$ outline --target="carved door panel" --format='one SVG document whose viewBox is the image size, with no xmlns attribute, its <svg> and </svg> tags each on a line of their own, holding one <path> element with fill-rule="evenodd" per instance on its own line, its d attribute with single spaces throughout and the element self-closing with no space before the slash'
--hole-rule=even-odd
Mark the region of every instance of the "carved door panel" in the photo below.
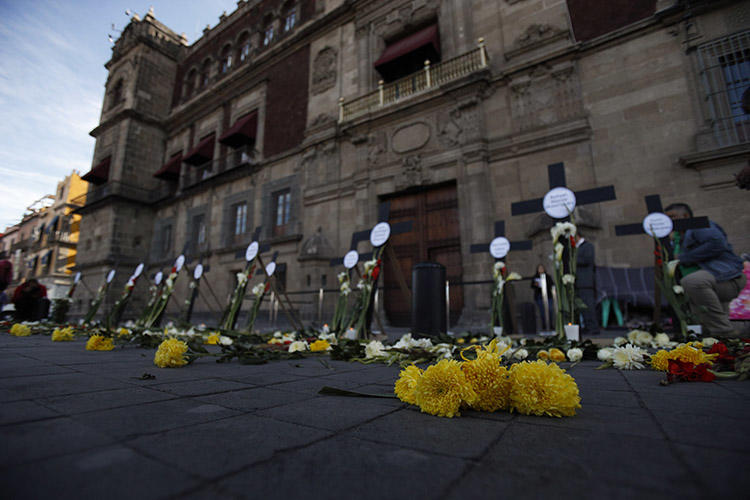
<svg viewBox="0 0 750 500">
<path fill-rule="evenodd" d="M 456 186 L 452 184 L 418 192 L 391 197 L 390 223 L 413 220 L 413 228 L 412 232 L 391 236 L 391 244 L 407 283 L 411 289 L 411 274 L 413 265 L 425 261 L 439 262 L 446 267 L 447 278 L 452 284 L 462 281 L 462 263 L 460 247 L 460 230 L 458 216 L 458 204 Z M 386 261 L 383 269 L 385 288 L 384 305 L 388 321 L 395 326 L 411 326 L 411 304 L 401 291 L 390 263 Z M 450 297 L 450 319 L 452 324 L 457 323 L 463 308 L 463 291 L 461 286 L 451 286 Z"/>
</svg>

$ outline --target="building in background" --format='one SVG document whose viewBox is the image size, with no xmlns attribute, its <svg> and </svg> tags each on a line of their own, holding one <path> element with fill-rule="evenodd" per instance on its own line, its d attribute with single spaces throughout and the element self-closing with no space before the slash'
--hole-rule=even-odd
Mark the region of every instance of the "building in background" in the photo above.
<svg viewBox="0 0 750 500">
<path fill-rule="evenodd" d="M 81 179 L 76 171 L 58 183 L 55 195 L 47 195 L 28 207 L 19 223 L 6 229 L 1 241 L 2 248 L 13 264 L 14 279 L 10 287 L 13 288 L 27 279 L 35 278 L 46 287 L 50 299 L 64 297 L 72 281 L 72 270 L 75 266 L 81 216 L 74 213 L 81 196 L 85 196 L 88 184 Z"/>
<path fill-rule="evenodd" d="M 182 251 L 191 265 L 202 260 L 218 300 L 197 303 L 197 312 L 215 317 L 233 286 L 254 227 L 262 226 L 261 238 L 279 252 L 279 278 L 290 292 L 311 292 L 295 299 L 300 310 L 311 309 L 311 293 L 336 282 L 329 260 L 347 252 L 352 233 L 375 225 L 381 203 L 390 201 L 390 221 L 413 220 L 414 231 L 392 238 L 396 257 L 408 280 L 414 263 L 431 260 L 447 266 L 452 323 L 486 324 L 490 296 L 486 285 L 467 284 L 491 279 L 491 256 L 470 253 L 470 245 L 491 240 L 494 221 L 504 220 L 510 240 L 533 239 L 533 251 L 510 253 L 508 266 L 528 276 L 552 253 L 548 230 L 553 221 L 541 213 L 512 217 L 511 203 L 543 196 L 548 191 L 547 165 L 563 162 L 568 184 L 578 190 L 613 184 L 618 197 L 616 201 L 580 207 L 576 218 L 596 245 L 600 266 L 651 266 L 653 245 L 646 237 L 615 238 L 614 225 L 640 220 L 645 214 L 644 195 L 659 193 L 664 203 L 682 201 L 722 224 L 739 251 L 750 249 L 749 218 L 746 193 L 736 188 L 734 176 L 750 158 L 750 117 L 741 105 L 750 83 L 750 4 L 741 1 L 661 0 L 392 0 L 376 2 L 361 0 L 244 0 L 192 45 L 149 14 L 131 21 L 113 47 L 100 123 L 90 134 L 97 139 L 91 171 L 82 177 L 91 184 L 81 208 L 81 240 L 76 267 L 97 286 L 111 267 L 120 270 L 109 304 L 137 263 L 147 261 L 151 273 L 168 268 Z M 408 324 L 409 307 L 386 264 L 384 312 L 389 324 Z M 180 281 L 176 293 L 186 297 L 187 280 Z"/>
</svg>

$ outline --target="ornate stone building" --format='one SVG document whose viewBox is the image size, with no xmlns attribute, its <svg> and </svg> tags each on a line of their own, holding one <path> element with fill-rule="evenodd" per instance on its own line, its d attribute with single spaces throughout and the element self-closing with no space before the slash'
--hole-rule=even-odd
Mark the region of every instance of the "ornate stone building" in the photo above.
<svg viewBox="0 0 750 500">
<path fill-rule="evenodd" d="M 100 124 L 92 133 L 97 140 L 82 224 L 78 268 L 97 285 L 109 267 L 127 268 L 120 280 L 142 259 L 153 273 L 170 265 L 179 252 L 210 266 L 206 276 L 218 301 L 206 298 L 196 306 L 201 313 L 214 313 L 233 285 L 254 227 L 262 226 L 261 239 L 279 252 L 280 278 L 287 290 L 311 292 L 293 296 L 301 309 L 309 308 L 313 291 L 334 286 L 336 271 L 328 261 L 347 252 L 352 232 L 374 226 L 382 202 L 390 201 L 390 220 L 414 220 L 413 231 L 394 237 L 393 246 L 408 279 L 412 264 L 428 259 L 446 264 L 451 283 L 451 318 L 465 325 L 487 322 L 487 286 L 458 284 L 489 279 L 491 256 L 469 253 L 470 245 L 491 240 L 494 221 L 503 220 L 510 240 L 533 239 L 533 250 L 509 254 L 508 265 L 527 276 L 539 262 L 548 262 L 550 219 L 542 215 L 511 216 L 511 203 L 543 196 L 549 188 L 546 166 L 563 162 L 568 185 L 578 190 L 614 184 L 617 200 L 581 207 L 578 219 L 598 248 L 598 263 L 609 266 L 646 266 L 652 262 L 651 244 L 646 237 L 615 238 L 614 225 L 639 221 L 645 214 L 644 195 L 659 193 L 664 203 L 683 201 L 723 225 L 740 252 L 750 248 L 747 194 L 735 186 L 734 178 L 750 157 L 750 118 L 741 102 L 750 82 L 750 8 L 747 2 L 683 0 L 390 0 L 386 1 L 346 0 L 243 0 L 191 46 L 150 14 L 130 22 L 113 48 Z M 389 266 L 385 268 L 385 315 L 391 323 L 402 324 L 409 314 Z"/>
</svg>

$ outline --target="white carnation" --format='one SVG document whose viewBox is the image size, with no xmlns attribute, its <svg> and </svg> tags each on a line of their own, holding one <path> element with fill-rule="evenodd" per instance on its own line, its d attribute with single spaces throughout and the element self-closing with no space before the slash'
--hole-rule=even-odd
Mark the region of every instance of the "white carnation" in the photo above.
<svg viewBox="0 0 750 500">
<path fill-rule="evenodd" d="M 232 345 L 233 344 L 233 340 L 229 337 L 225 336 L 220 336 L 219 341 L 220 344 L 226 346 Z"/>
<path fill-rule="evenodd" d="M 571 274 L 566 274 L 562 276 L 562 283 L 566 285 L 572 284 L 575 282 L 575 278 L 576 277 Z"/>
<path fill-rule="evenodd" d="M 655 347 L 661 348 L 669 346 L 671 343 L 668 335 L 664 333 L 659 333 L 654 336 L 652 344 Z"/>
<path fill-rule="evenodd" d="M 614 345 L 617 346 L 621 346 L 628 343 L 628 341 L 626 338 L 619 336 L 621 337 L 616 337 L 613 342 Z"/>
<path fill-rule="evenodd" d="M 613 350 L 612 348 L 601 348 L 597 353 L 597 358 L 601 361 L 605 362 L 611 360 L 612 356 Z"/>
<path fill-rule="evenodd" d="M 705 347 L 709 348 L 711 347 L 719 341 L 715 338 L 711 337 L 706 337 L 701 340 L 702 345 Z"/>
<path fill-rule="evenodd" d="M 525 348 L 520 348 L 513 353 L 513 358 L 517 359 L 518 360 L 523 360 L 527 358 L 529 353 L 528 352 Z"/>
<path fill-rule="evenodd" d="M 297 341 L 293 342 L 289 345 L 288 352 L 291 353 L 301 351 L 307 351 L 309 348 L 309 344 L 305 341 Z"/>
<path fill-rule="evenodd" d="M 371 341 L 365 348 L 365 358 L 370 359 L 387 355 L 383 344 L 379 341 Z"/>
<path fill-rule="evenodd" d="M 581 360 L 583 355 L 583 351 L 581 349 L 577 348 L 572 348 L 567 351 L 566 355 L 570 362 L 576 362 Z"/>
</svg>

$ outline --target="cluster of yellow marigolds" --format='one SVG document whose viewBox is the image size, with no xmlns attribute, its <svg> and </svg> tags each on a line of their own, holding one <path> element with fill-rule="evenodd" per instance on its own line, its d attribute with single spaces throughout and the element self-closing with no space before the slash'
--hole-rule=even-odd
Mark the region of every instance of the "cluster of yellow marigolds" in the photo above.
<svg viewBox="0 0 750 500">
<path fill-rule="evenodd" d="M 707 354 L 702 349 L 703 345 L 699 342 L 690 342 L 678 346 L 670 351 L 664 350 L 660 350 L 651 356 L 651 365 L 654 370 L 667 371 L 669 364 L 669 359 L 692 363 L 698 365 L 703 363 L 712 364 L 715 358 L 719 356 L 718 354 Z"/>
<path fill-rule="evenodd" d="M 395 392 L 398 398 L 407 403 L 416 405 L 425 413 L 445 417 L 459 416 L 462 406 L 481 411 L 493 412 L 500 410 L 517 411 L 521 414 L 558 417 L 575 415 L 576 409 L 581 408 L 578 388 L 574 379 L 556 364 L 549 364 L 543 360 L 519 362 L 508 368 L 502 365 L 502 352 L 494 340 L 487 346 L 474 346 L 468 349 L 476 349 L 476 359 L 461 362 L 454 360 L 442 360 L 423 371 L 413 364 L 402 371 L 395 385 Z"/>
</svg>

